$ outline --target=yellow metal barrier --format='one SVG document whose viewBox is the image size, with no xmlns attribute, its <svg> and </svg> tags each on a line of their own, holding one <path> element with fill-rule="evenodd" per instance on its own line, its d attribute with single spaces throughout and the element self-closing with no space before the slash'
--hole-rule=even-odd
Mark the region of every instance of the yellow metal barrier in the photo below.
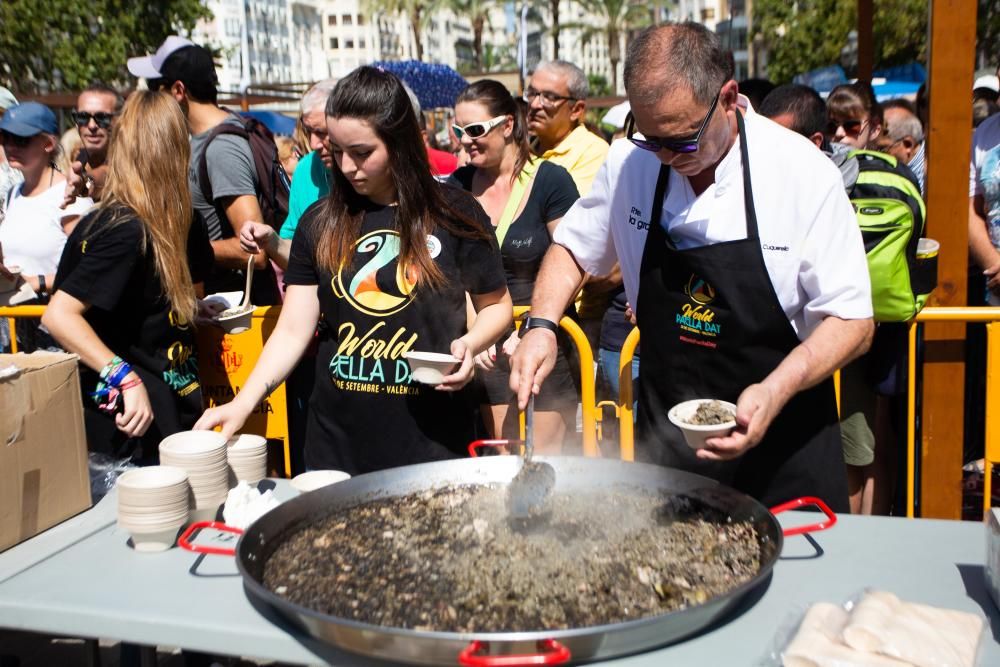
<svg viewBox="0 0 1000 667">
<path fill-rule="evenodd" d="M 906 448 L 907 466 L 907 516 L 913 518 L 915 511 L 915 478 L 916 456 L 915 452 L 916 404 L 916 324 L 921 322 L 942 321 L 973 323 L 985 323 L 987 331 L 986 408 L 984 510 L 988 510 L 991 500 L 992 467 L 996 463 L 1000 463 L 1000 307 L 948 308 L 926 308 L 910 323 L 908 332 L 907 440 Z M 634 425 L 631 368 L 634 352 L 639 343 L 639 332 L 637 328 L 630 333 L 622 347 L 619 365 L 620 456 L 624 460 L 634 460 Z M 840 371 L 833 374 L 838 408 L 840 404 Z"/>
<path fill-rule="evenodd" d="M 11 306 L 6 307 L 0 307 L 0 317 L 7 318 L 11 341 L 11 353 L 18 353 L 18 348 L 15 330 L 15 323 L 17 318 L 41 318 L 45 310 L 45 306 Z"/>
<path fill-rule="evenodd" d="M 990 307 L 958 308 L 954 306 L 923 309 L 910 324 L 908 335 L 907 439 L 906 451 L 907 461 L 907 518 L 915 517 L 915 475 L 916 459 L 915 444 L 916 402 L 916 323 L 928 322 L 985 323 L 987 332 L 986 405 L 985 462 L 984 509 L 988 509 L 991 501 L 991 478 L 993 461 L 1000 461 L 1000 425 L 995 423 L 1000 414 L 997 404 L 1000 399 L 1000 340 L 996 337 L 1000 330 L 995 324 L 1000 321 L 1000 308 Z"/>
<path fill-rule="evenodd" d="M 632 363 L 633 357 L 640 338 L 639 330 L 636 326 L 629 334 L 624 342 L 620 353 L 619 368 L 619 411 L 620 459 L 627 461 L 634 461 L 634 421 L 633 398 Z"/>
<path fill-rule="evenodd" d="M 1000 462 L 1000 334 L 1000 322 L 991 322 L 986 325 L 987 333 L 987 346 L 985 430 L 984 481 L 984 493 L 983 497 L 984 517 L 988 514 L 992 499 L 992 485 L 993 467 L 995 462 Z"/>
<path fill-rule="evenodd" d="M 585 456 L 594 457 L 599 456 L 599 450 L 597 444 L 596 394 L 594 372 L 594 361 L 593 352 L 584 333 L 577 323 L 568 317 L 563 317 L 559 323 L 562 329 L 568 333 L 576 346 L 580 357 L 582 417 L 583 441 L 583 451 Z M 522 316 L 530 310 L 528 306 L 515 306 L 514 311 L 514 316 L 519 328 Z M 521 417 L 521 437 L 524 437 L 523 413 Z"/>
<path fill-rule="evenodd" d="M 200 377 L 204 400 L 209 407 L 229 401 L 239 390 L 259 356 L 264 342 L 275 326 L 280 310 L 278 306 L 258 307 L 253 316 L 253 327 L 248 331 L 232 337 L 213 327 L 203 327 L 198 330 L 197 341 Z M 291 461 L 288 428 L 286 387 L 283 383 L 253 411 L 244 427 L 244 431 L 283 441 L 284 475 L 291 477 Z M 16 318 L 40 318 L 45 310 L 45 306 L 17 306 L 13 307 L 0 307 L 0 317 L 7 317 L 10 327 L 12 352 L 17 352 L 16 333 Z"/>
</svg>

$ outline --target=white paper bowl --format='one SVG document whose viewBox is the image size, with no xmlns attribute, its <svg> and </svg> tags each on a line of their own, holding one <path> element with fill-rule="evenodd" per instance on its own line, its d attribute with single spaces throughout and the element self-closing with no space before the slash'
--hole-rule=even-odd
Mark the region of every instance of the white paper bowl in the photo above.
<svg viewBox="0 0 1000 667">
<path fill-rule="evenodd" d="M 318 489 L 328 485 L 350 479 L 351 475 L 345 472 L 333 470 L 317 470 L 299 474 L 291 480 L 292 487 L 303 493 Z"/>
<path fill-rule="evenodd" d="M 734 404 L 724 401 L 717 401 L 732 411 L 734 418 L 721 424 L 705 425 L 690 424 L 686 420 L 692 418 L 699 406 L 704 403 L 709 403 L 716 399 L 696 399 L 683 402 L 674 406 L 668 413 L 668 419 L 681 430 L 689 447 L 696 450 L 704 448 L 706 439 L 725 436 L 732 432 L 736 425 L 735 416 L 736 408 Z"/>
<path fill-rule="evenodd" d="M 202 430 L 178 432 L 160 441 L 159 448 L 161 452 L 166 451 L 173 458 L 189 458 L 193 455 L 206 455 L 210 453 L 223 452 L 227 441 L 219 432 Z"/>
<path fill-rule="evenodd" d="M 12 274 L 13 278 L 10 279 L 0 274 L 0 292 L 9 292 L 15 290 L 17 286 L 17 282 L 20 276 L 21 270 L 19 266 L 6 266 L 7 271 Z"/>
<path fill-rule="evenodd" d="M 218 323 L 227 334 L 233 335 L 245 332 L 251 328 L 252 315 L 257 306 L 250 305 L 237 309 L 231 309 L 236 311 L 229 314 L 221 314 L 213 319 Z"/>
<path fill-rule="evenodd" d="M 403 354 L 411 369 L 411 378 L 415 381 L 431 385 L 437 385 L 441 383 L 444 377 L 452 372 L 462 360 L 457 358 L 452 355 L 432 352 L 421 352 L 411 351 Z"/>
<path fill-rule="evenodd" d="M 117 484 L 120 489 L 126 489 L 130 492 L 135 491 L 158 491 L 167 490 L 173 487 L 183 487 L 189 478 L 187 472 L 181 468 L 168 466 L 149 466 L 128 470 L 118 477 Z"/>
<path fill-rule="evenodd" d="M 228 441 L 229 452 L 231 456 L 234 453 L 247 451 L 256 452 L 265 451 L 267 446 L 267 440 L 265 437 L 253 434 L 239 434 Z"/>
</svg>

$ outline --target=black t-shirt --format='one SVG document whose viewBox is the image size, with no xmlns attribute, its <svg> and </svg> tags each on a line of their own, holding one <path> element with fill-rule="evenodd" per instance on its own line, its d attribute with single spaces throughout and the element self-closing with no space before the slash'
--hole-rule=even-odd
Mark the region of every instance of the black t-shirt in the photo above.
<svg viewBox="0 0 1000 667">
<path fill-rule="evenodd" d="M 178 323 L 165 296 L 156 269 L 153 245 L 140 221 L 130 209 L 99 209 L 82 219 L 66 242 L 55 279 L 54 290 L 62 291 L 89 305 L 84 317 L 104 344 L 129 363 L 142 379 L 153 407 L 154 423 L 142 440 L 154 451 L 161 437 L 192 427 L 202 409 L 192 326 Z M 91 395 L 99 378 L 96 372 L 81 364 L 81 384 L 87 416 L 88 440 L 92 450 L 119 455 L 132 453 L 122 450 L 124 438 L 116 428 L 112 416 L 97 411 Z M 204 226 L 196 222 L 192 225 L 188 240 L 188 259 L 193 282 L 201 282 L 212 268 L 213 254 Z"/>
<path fill-rule="evenodd" d="M 306 434 L 305 459 L 309 468 L 337 469 L 356 474 L 405 465 L 459 456 L 475 433 L 474 397 L 468 390 L 449 394 L 411 380 L 408 364 L 402 355 L 408 351 L 449 353 L 451 342 L 466 332 L 466 292 L 483 295 L 505 286 L 498 248 L 492 233 L 474 239 L 459 237 L 440 227 L 427 237 L 428 249 L 445 277 L 445 285 L 434 289 L 425 287 L 400 271 L 397 209 L 368 202 L 352 262 L 335 276 L 317 265 L 315 253 L 323 216 L 320 201 L 306 210 L 293 240 L 285 282 L 289 285 L 317 285 L 321 311 L 320 336 L 315 385 L 311 400 Z M 443 185 L 443 192 L 460 209 L 489 232 L 489 219 L 471 196 Z"/>
<path fill-rule="evenodd" d="M 560 166 L 546 161 L 540 161 L 528 199 L 523 210 L 508 229 L 501 248 L 504 269 L 508 286 L 514 305 L 530 305 L 533 288 L 544 254 L 552 243 L 547 224 L 564 216 L 579 196 L 575 183 L 567 170 Z M 448 181 L 467 190 L 471 190 L 475 167 L 468 165 L 455 171 Z"/>
</svg>

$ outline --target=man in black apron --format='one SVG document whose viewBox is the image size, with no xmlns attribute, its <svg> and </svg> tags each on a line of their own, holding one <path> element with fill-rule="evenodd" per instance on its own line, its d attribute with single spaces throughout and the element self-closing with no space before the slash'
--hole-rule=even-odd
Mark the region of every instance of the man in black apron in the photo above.
<svg viewBox="0 0 1000 667">
<path fill-rule="evenodd" d="M 636 458 L 688 470 L 715 478 L 772 505 L 803 495 L 819 496 L 838 512 L 848 511 L 846 479 L 831 372 L 867 349 L 871 337 L 870 292 L 861 243 L 847 202 L 834 201 L 845 236 L 853 234 L 841 249 L 850 266 L 860 266 L 855 301 L 867 299 L 865 306 L 851 311 L 856 319 L 825 317 L 801 341 L 776 290 L 763 254 L 758 215 L 753 192 L 755 179 L 782 178 L 780 173 L 752 170 L 744 114 L 730 65 L 715 35 L 694 24 L 651 28 L 630 47 L 625 79 L 635 120 L 627 133 L 635 145 L 659 157 L 659 173 L 650 202 L 636 202 L 622 221 L 617 190 L 629 191 L 629 162 L 644 165 L 634 177 L 649 178 L 648 159 L 634 153 L 621 160 L 616 173 L 606 164 L 607 192 L 591 195 L 611 199 L 609 224 L 642 226 L 642 210 L 651 211 L 639 262 L 633 250 L 632 265 L 638 285 L 632 296 L 644 348 L 639 376 Z M 555 338 L 547 330 L 585 275 L 574 251 L 585 231 L 550 249 L 536 285 L 528 327 L 512 363 L 511 381 L 522 405 L 548 373 Z M 742 190 L 742 211 L 713 210 L 711 214 L 745 217 L 745 230 L 719 243 L 706 239 L 682 249 L 661 224 L 666 194 L 673 170 L 685 177 L 696 199 L 716 182 L 716 170 L 737 143 Z M 666 416 L 672 405 L 694 398 L 714 398 L 737 403 L 737 427 L 733 435 L 708 440 L 708 448 L 694 452 Z M 634 237 L 613 229 L 614 248 L 627 266 L 622 248 Z M 706 105 L 704 91 L 713 77 L 718 95 Z M 704 69 L 698 72 L 670 70 L 677 65 Z M 837 195 L 836 175 L 823 173 Z M 572 209 L 562 223 L 574 228 Z M 657 71 L 651 59 L 662 58 L 665 65 Z M 583 209 L 600 210 L 593 202 L 583 202 Z"/>
</svg>

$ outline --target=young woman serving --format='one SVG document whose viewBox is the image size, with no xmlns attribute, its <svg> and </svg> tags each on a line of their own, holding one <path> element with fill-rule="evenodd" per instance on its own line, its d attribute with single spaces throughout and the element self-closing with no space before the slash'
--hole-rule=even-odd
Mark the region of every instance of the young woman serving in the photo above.
<svg viewBox="0 0 1000 667">
<path fill-rule="evenodd" d="M 471 196 L 436 182 L 431 174 L 416 117 L 403 86 L 395 76 L 372 67 L 361 67 L 339 81 L 328 101 L 326 113 L 333 164 L 331 194 L 306 210 L 295 236 L 285 277 L 287 289 L 281 316 L 245 386 L 232 402 L 206 411 L 196 428 L 220 427 L 226 436 L 238 430 L 256 405 L 287 376 L 302 355 L 319 323 L 320 347 L 306 433 L 305 461 L 308 468 L 343 470 L 352 474 L 459 456 L 474 437 L 475 404 L 463 389 L 473 376 L 473 357 L 493 344 L 511 323 L 511 306 L 499 254 L 487 217 Z M 411 381 L 407 351 L 450 353 L 459 360 L 440 385 L 433 387 Z M 244 246 L 252 248 L 267 241 L 268 229 L 245 226 Z M 466 330 L 466 292 L 478 315 Z"/>
<path fill-rule="evenodd" d="M 167 435 L 191 428 L 201 413 L 201 394 L 194 351 L 193 323 L 198 307 L 194 282 L 200 282 L 212 267 L 213 257 L 203 226 L 194 224 L 187 179 L 189 144 L 187 125 L 179 106 L 166 94 L 139 90 L 130 95 L 114 128 L 107 179 L 100 206 L 82 219 L 68 240 L 55 277 L 55 291 L 42 320 L 61 345 L 80 356 L 86 430 L 91 451 L 154 463 L 159 441 Z"/>
</svg>

